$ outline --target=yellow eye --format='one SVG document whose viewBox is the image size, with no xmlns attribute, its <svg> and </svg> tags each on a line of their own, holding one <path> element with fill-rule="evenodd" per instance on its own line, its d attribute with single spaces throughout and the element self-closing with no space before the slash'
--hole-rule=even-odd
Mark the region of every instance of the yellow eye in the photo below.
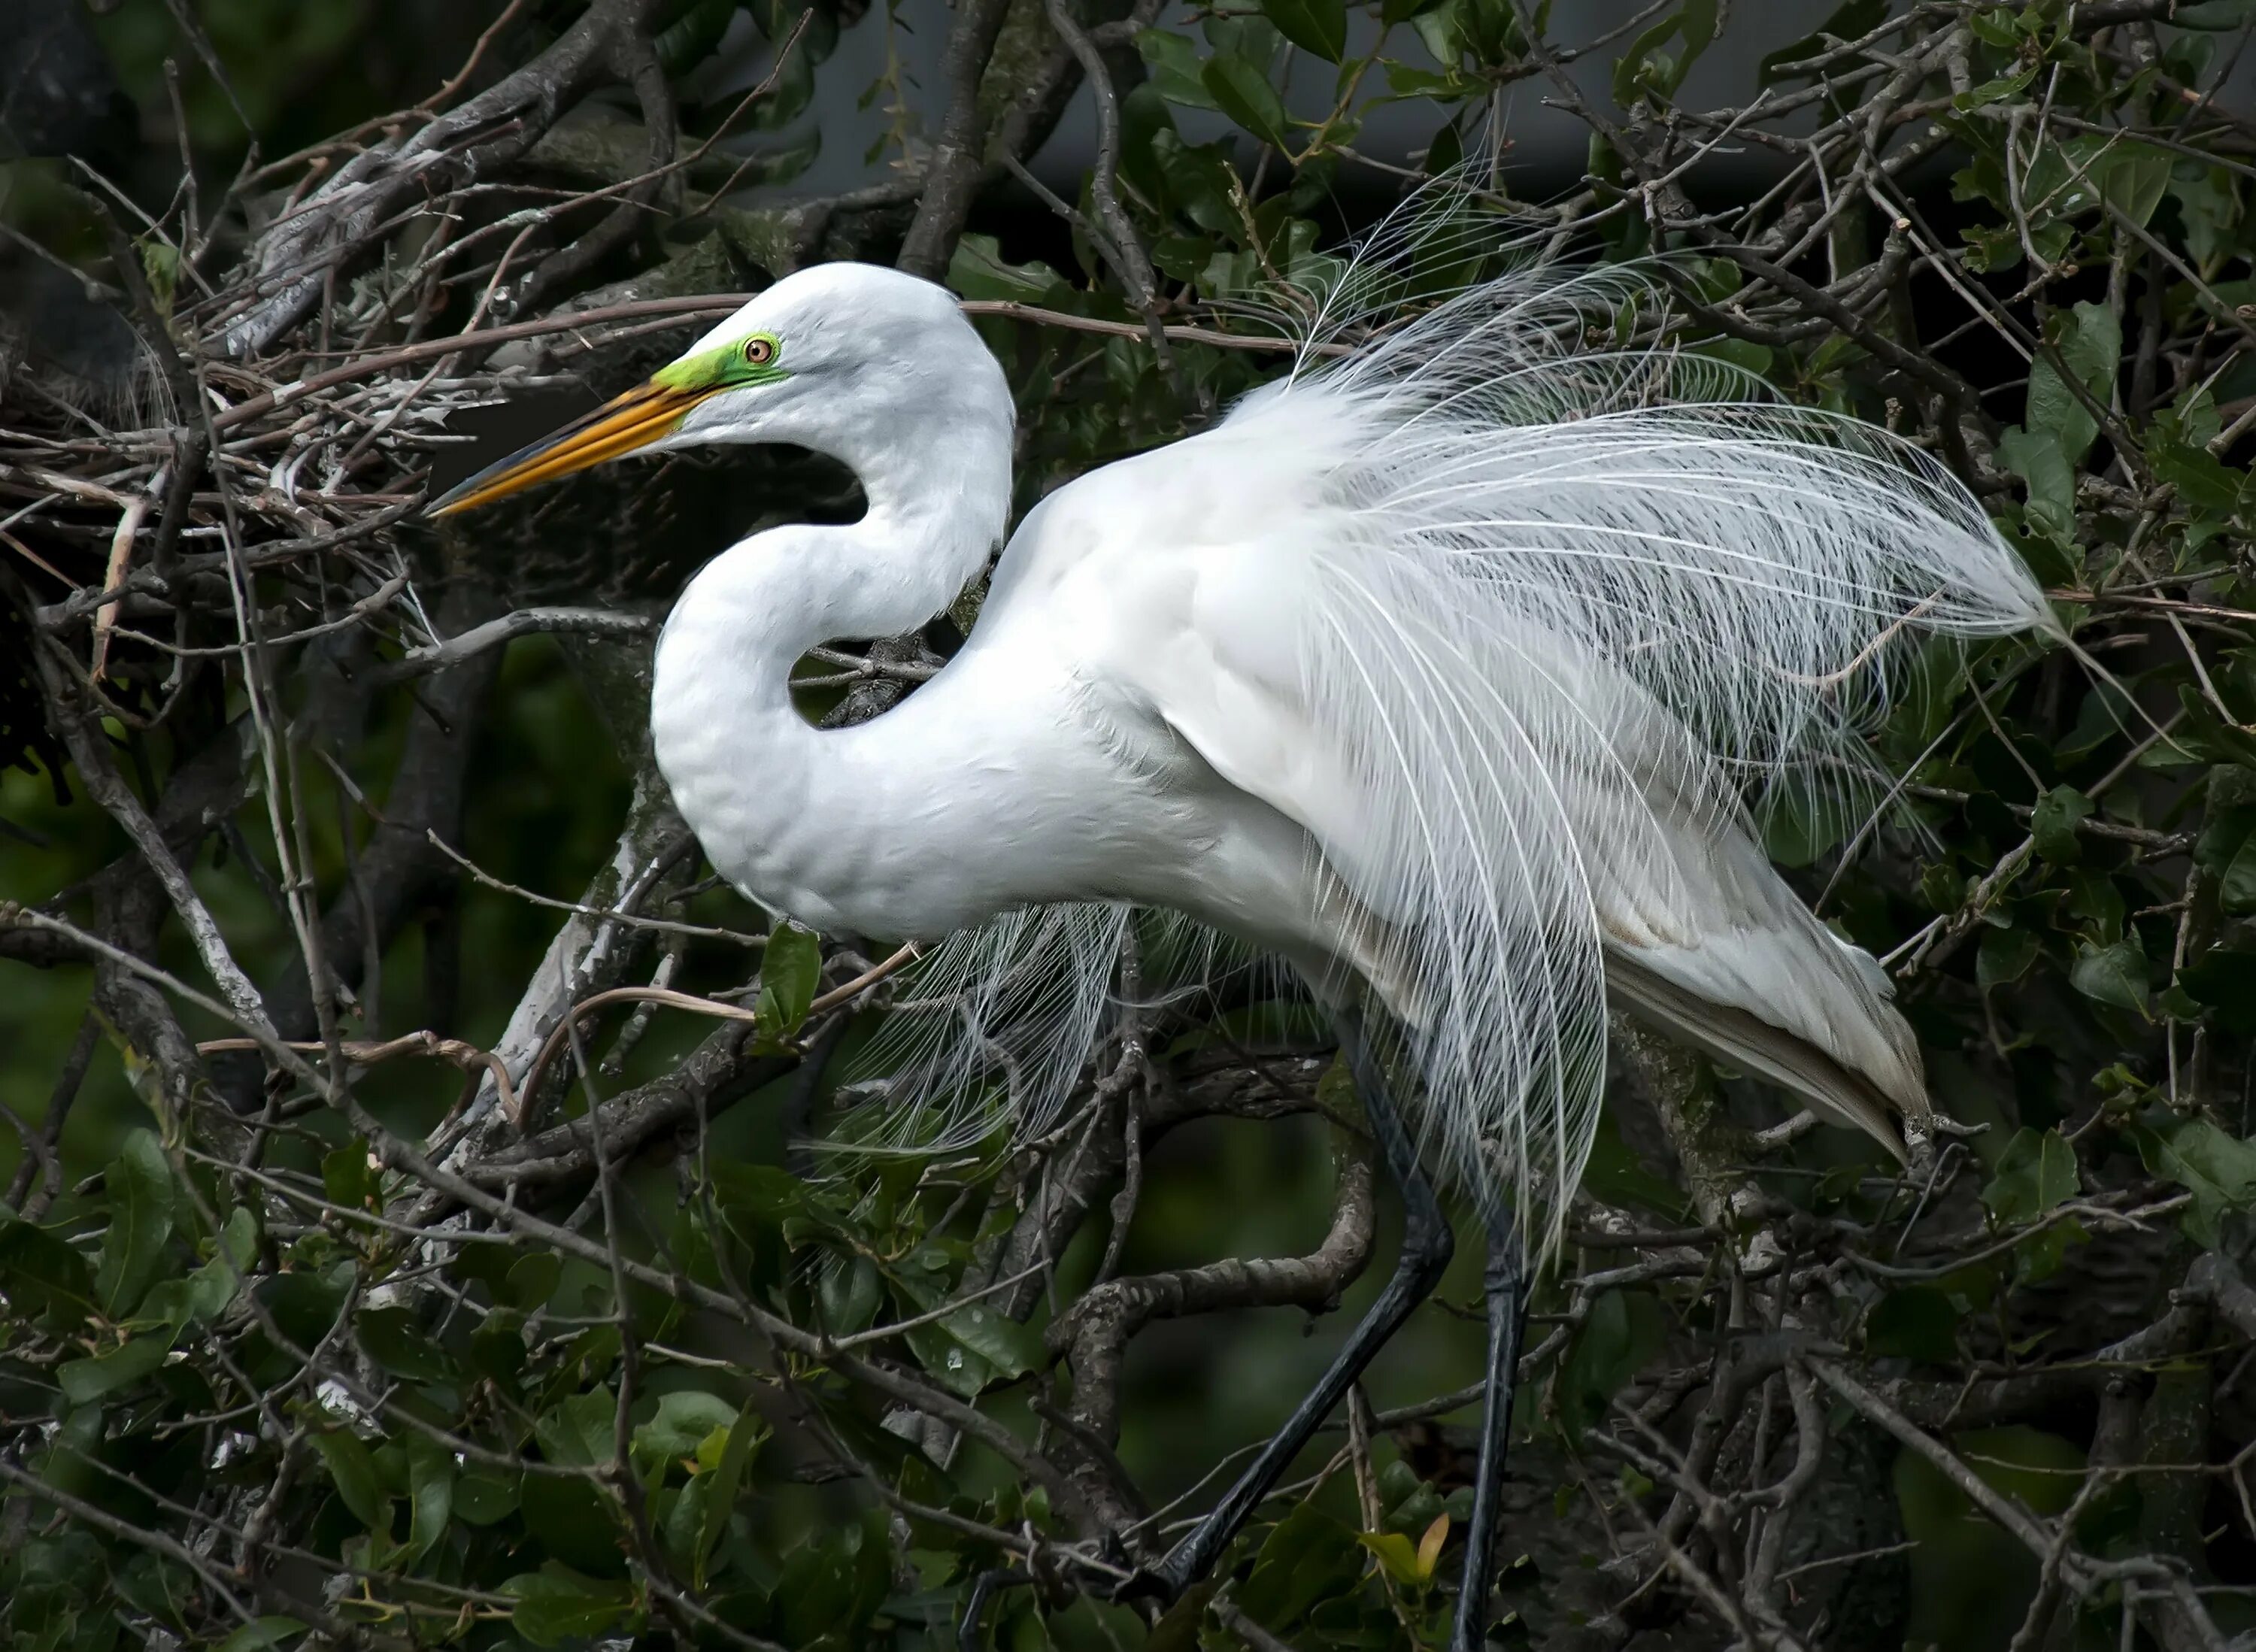
<svg viewBox="0 0 2256 1652">
<path fill-rule="evenodd" d="M 748 364 L 756 367 L 764 366 L 772 362 L 777 355 L 778 348 L 776 341 L 768 335 L 759 335 L 747 339 L 742 347 L 743 355 Z"/>
</svg>

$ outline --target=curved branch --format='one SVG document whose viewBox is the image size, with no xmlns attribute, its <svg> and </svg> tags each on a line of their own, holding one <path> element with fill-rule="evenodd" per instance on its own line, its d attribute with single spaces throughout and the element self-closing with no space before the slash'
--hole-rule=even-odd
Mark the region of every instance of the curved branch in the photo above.
<svg viewBox="0 0 2256 1652">
<path fill-rule="evenodd" d="M 254 295 L 226 324 L 220 340 L 223 352 L 240 358 L 260 352 L 306 316 L 334 274 L 371 251 L 374 239 L 398 208 L 419 193 L 436 194 L 488 175 L 526 152 L 584 92 L 611 71 L 625 42 L 644 39 L 663 0 L 597 0 L 541 56 L 455 109 L 436 118 L 395 148 L 367 150 L 346 163 L 303 204 L 267 229 L 256 247 L 245 283 Z"/>
</svg>

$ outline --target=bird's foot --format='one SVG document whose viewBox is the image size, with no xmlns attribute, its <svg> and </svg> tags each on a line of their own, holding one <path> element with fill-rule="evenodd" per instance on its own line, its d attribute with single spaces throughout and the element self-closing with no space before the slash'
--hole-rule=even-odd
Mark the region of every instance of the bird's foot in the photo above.
<svg viewBox="0 0 2256 1652">
<path fill-rule="evenodd" d="M 1155 1565 L 1136 1564 L 1112 1590 L 1110 1599 L 1122 1605 L 1151 1600 L 1163 1609 L 1173 1606 L 1188 1588 L 1191 1580 L 1164 1560 Z"/>
</svg>

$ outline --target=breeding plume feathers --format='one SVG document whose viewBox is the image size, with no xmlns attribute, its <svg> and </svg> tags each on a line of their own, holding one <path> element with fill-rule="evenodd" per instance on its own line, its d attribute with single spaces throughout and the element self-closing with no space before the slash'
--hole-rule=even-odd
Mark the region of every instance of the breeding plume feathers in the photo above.
<svg viewBox="0 0 2256 1652">
<path fill-rule="evenodd" d="M 948 1152 L 978 1141 L 1003 1115 L 1024 1135 L 1040 1134 L 1067 1102 L 1114 1003 L 1113 985 L 1131 909 L 1117 903 L 1076 903 L 1022 907 L 951 935 L 908 972 L 903 990 L 872 1040 L 849 1067 L 850 1082 L 873 1091 L 881 1108 L 856 1132 L 855 1152 Z"/>
<path fill-rule="evenodd" d="M 1767 399 L 1759 380 L 1674 343 L 1667 285 L 1656 265 L 1576 268 L 1524 244 L 1484 280 L 1435 299 L 1429 272 L 1499 237 L 1492 227 L 1424 201 L 1372 238 L 1301 312 L 1307 346 L 1287 377 L 1249 397 L 1199 443 L 1239 444 L 1273 475 L 1281 455 L 1303 455 L 1294 680 L 1256 683 L 1282 728 L 1308 731 L 1287 778 L 1240 777 L 1222 752 L 1230 733 L 1177 725 L 1221 771 L 1307 827 L 1332 876 L 1376 926 L 1363 971 L 1402 1027 L 1418 1070 L 1427 1141 L 1463 1185 L 1559 1218 L 1590 1148 L 1603 1087 L 1608 984 L 1634 1008 L 1900 1148 L 1893 1118 L 1925 1110 L 1917 1052 L 1870 957 L 1834 939 L 1778 879 L 1758 848 L 1745 800 L 1794 765 L 1856 749 L 1919 635 L 1974 639 L 2057 628 L 2034 582 L 1965 489 L 1921 450 L 1861 421 Z M 880 1049 L 909 1098 L 996 1093 L 998 1073 L 1024 1118 L 1050 1119 L 1098 1031 L 1124 919 L 1117 907 L 1016 913 L 942 946 L 913 990 L 947 1011 L 908 1019 Z"/>
</svg>

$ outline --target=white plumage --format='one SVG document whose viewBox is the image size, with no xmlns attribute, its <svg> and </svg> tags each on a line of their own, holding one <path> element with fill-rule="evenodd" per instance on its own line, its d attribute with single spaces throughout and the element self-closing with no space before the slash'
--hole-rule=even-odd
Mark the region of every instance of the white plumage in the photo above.
<svg viewBox="0 0 2256 1652">
<path fill-rule="evenodd" d="M 1611 999 L 1889 1143 L 1927 1111 L 1918 1051 L 1877 964 L 1816 921 L 1766 861 L 1744 799 L 1792 763 L 1828 755 L 1885 699 L 1890 659 L 1914 632 L 1979 638 L 2053 625 L 2040 592 L 1968 493 L 1925 456 L 1865 424 L 1753 399 L 1754 386 L 1714 360 L 1617 346 L 1660 306 L 1649 274 L 1529 265 L 1411 317 L 1338 317 L 1312 337 L 1357 342 L 1342 358 L 1315 350 L 1204 434 L 1087 474 L 1031 511 L 996 563 L 979 618 L 959 656 L 898 708 L 857 728 L 818 732 L 791 705 L 789 667 L 817 642 L 903 632 L 947 606 L 984 566 L 1007 520 L 1012 408 L 1003 373 L 945 292 L 888 270 L 825 265 L 783 279 L 698 343 L 680 366 L 684 410 L 650 446 L 786 441 L 835 455 L 860 475 L 871 507 L 860 524 L 774 529 L 724 552 L 684 592 L 658 648 L 652 727 L 659 761 L 716 868 L 752 898 L 821 928 L 944 943 L 909 990 L 927 1006 L 878 1048 L 923 1098 L 999 1085 L 1036 1118 L 1061 1101 L 1099 1027 L 1129 907 L 1162 907 L 1290 962 L 1331 1002 L 1367 984 L 1408 1034 L 1428 1141 L 1465 1183 L 1531 1207 L 1573 1186 L 1595 1130 Z M 468 505 L 517 484 L 520 463 L 448 502 Z M 734 383 L 726 364 L 772 346 L 757 383 Z"/>
</svg>

